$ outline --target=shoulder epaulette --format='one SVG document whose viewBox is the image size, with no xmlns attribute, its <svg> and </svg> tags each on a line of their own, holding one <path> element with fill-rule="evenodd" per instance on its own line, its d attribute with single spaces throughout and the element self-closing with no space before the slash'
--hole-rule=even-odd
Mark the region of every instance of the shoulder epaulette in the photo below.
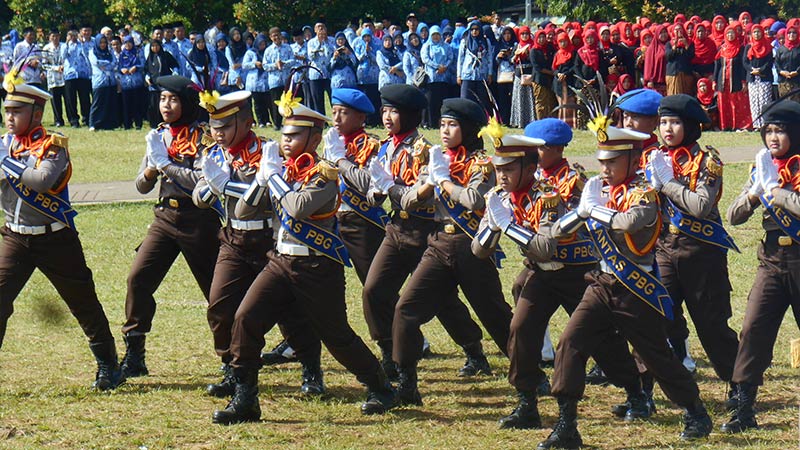
<svg viewBox="0 0 800 450">
<path fill-rule="evenodd" d="M 491 157 L 483 150 L 479 150 L 473 155 L 474 163 L 471 168 L 471 173 L 476 173 L 474 172 L 481 171 L 485 175 L 492 173 L 494 170 L 494 166 L 491 161 Z"/>
<path fill-rule="evenodd" d="M 338 179 L 338 168 L 334 164 L 326 160 L 322 159 L 317 164 L 318 168 L 318 172 L 322 178 L 326 181 L 330 181 Z"/>
<path fill-rule="evenodd" d="M 559 194 L 555 191 L 551 191 L 547 192 L 543 192 L 541 197 L 542 207 L 545 209 L 553 209 L 557 208 L 559 203 L 561 199 Z"/>
<path fill-rule="evenodd" d="M 429 158 L 429 149 L 433 146 L 424 136 L 420 134 L 415 140 L 412 145 L 412 154 L 414 158 L 418 160 L 420 165 L 427 165 Z"/>
<path fill-rule="evenodd" d="M 706 146 L 703 150 L 708 156 L 706 159 L 706 167 L 710 175 L 717 177 L 722 176 L 723 170 L 723 164 L 717 150 L 711 146 Z"/>
<path fill-rule="evenodd" d="M 658 197 L 657 191 L 651 186 L 643 181 L 634 185 L 634 188 L 629 191 L 630 203 L 632 205 L 642 205 L 656 202 Z"/>
<path fill-rule="evenodd" d="M 68 137 L 59 133 L 52 133 L 49 138 L 49 146 L 54 146 L 66 149 L 68 148 Z"/>
</svg>

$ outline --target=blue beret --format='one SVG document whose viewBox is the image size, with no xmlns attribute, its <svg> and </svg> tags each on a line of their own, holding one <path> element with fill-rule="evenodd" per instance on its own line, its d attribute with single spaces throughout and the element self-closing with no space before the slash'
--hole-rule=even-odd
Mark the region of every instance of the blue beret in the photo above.
<svg viewBox="0 0 800 450">
<path fill-rule="evenodd" d="M 566 146 L 571 140 L 573 136 L 572 130 L 568 124 L 561 120 L 553 118 L 545 118 L 530 123 L 525 127 L 524 134 L 528 137 L 541 139 L 545 141 L 545 145 L 562 146 Z"/>
<path fill-rule="evenodd" d="M 657 116 L 661 100 L 664 97 L 656 91 L 651 89 L 636 89 L 628 92 L 618 98 L 616 106 L 618 109 L 635 114 L 647 116 Z"/>
<path fill-rule="evenodd" d="M 332 89 L 331 102 L 332 105 L 340 105 L 348 107 L 367 114 L 371 114 L 375 112 L 374 107 L 368 97 L 362 92 L 356 89 L 347 88 Z"/>
</svg>

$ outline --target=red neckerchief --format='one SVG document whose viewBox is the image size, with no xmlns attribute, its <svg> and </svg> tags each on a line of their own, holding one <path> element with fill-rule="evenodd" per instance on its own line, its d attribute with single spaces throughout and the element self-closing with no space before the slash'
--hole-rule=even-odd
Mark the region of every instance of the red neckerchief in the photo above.
<svg viewBox="0 0 800 450">
<path fill-rule="evenodd" d="M 189 125 L 183 125 L 179 126 L 170 126 L 169 129 L 172 139 L 168 151 L 169 156 L 174 159 L 179 158 L 196 156 L 198 150 L 197 145 L 199 130 L 193 130 Z"/>
<path fill-rule="evenodd" d="M 371 156 L 374 151 L 379 146 L 373 146 L 367 145 L 369 142 L 369 137 L 366 133 L 363 128 L 362 128 L 351 134 L 344 135 L 344 137 L 346 148 L 346 157 L 354 162 L 363 168 Z"/>
<path fill-rule="evenodd" d="M 413 129 L 401 134 L 391 135 L 389 136 L 391 136 L 394 147 L 396 148 L 411 134 L 416 130 L 414 129 Z"/>
<path fill-rule="evenodd" d="M 46 130 L 41 126 L 37 126 L 30 131 L 27 135 L 23 136 L 14 135 L 14 139 L 20 144 L 12 152 L 12 156 L 18 159 L 20 155 L 26 151 L 37 159 L 37 163 L 43 159 L 48 146 L 46 144 L 48 135 Z"/>
<path fill-rule="evenodd" d="M 462 186 L 467 184 L 469 176 L 469 170 L 474 162 L 474 159 L 468 157 L 466 148 L 462 145 L 455 149 L 447 148 L 446 153 L 450 159 L 450 175 L 452 179 Z"/>
<path fill-rule="evenodd" d="M 301 182 L 305 184 L 310 180 L 312 176 L 316 174 L 318 170 L 315 157 L 309 153 L 303 153 L 294 158 L 290 158 L 285 161 L 284 165 L 286 169 L 285 176 L 286 180 L 292 182 Z"/>
<path fill-rule="evenodd" d="M 635 174 L 625 179 L 620 185 L 610 186 L 609 195 L 609 199 L 607 202 L 606 206 L 621 212 L 625 212 L 630 206 L 627 201 L 628 196 L 627 194 L 629 185 L 637 175 Z"/>
<path fill-rule="evenodd" d="M 345 144 L 346 145 L 347 145 L 355 141 L 358 136 L 365 133 L 364 128 L 359 128 L 359 129 L 349 134 L 344 134 L 343 136 Z"/>
<path fill-rule="evenodd" d="M 788 158 L 782 159 L 773 158 L 773 162 L 778 170 L 780 186 L 784 187 L 788 185 L 791 189 L 797 191 L 800 186 L 800 171 L 797 171 L 797 164 L 800 163 L 800 155 L 796 154 Z M 793 166 L 795 169 L 795 173 L 793 173 Z"/>
<path fill-rule="evenodd" d="M 558 183 L 558 176 L 563 167 L 566 166 L 568 167 L 568 162 L 566 158 L 562 158 L 560 161 L 549 168 L 542 167 L 541 170 L 543 177 L 549 180 L 555 187 Z M 557 178 L 552 178 L 555 176 Z"/>
</svg>

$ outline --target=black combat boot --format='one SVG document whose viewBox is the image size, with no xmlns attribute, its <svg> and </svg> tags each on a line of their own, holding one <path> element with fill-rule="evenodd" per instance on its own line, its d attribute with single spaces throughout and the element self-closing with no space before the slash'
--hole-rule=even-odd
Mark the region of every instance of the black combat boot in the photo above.
<svg viewBox="0 0 800 450">
<path fill-rule="evenodd" d="M 757 429 L 758 427 L 755 414 L 754 405 L 756 398 L 758 386 L 750 383 L 739 383 L 738 388 L 739 398 L 738 407 L 730 421 L 721 426 L 722 431 L 728 433 L 740 433 L 751 428 Z"/>
<path fill-rule="evenodd" d="M 712 430 L 713 426 L 712 422 L 702 402 L 698 397 L 693 404 L 686 408 L 684 416 L 684 421 L 685 427 L 680 436 L 682 440 L 691 440 L 704 438 L 708 436 Z"/>
<path fill-rule="evenodd" d="M 277 365 L 297 361 L 294 351 L 285 339 L 281 342 L 269 352 L 262 352 L 260 356 L 263 364 L 265 366 Z"/>
<path fill-rule="evenodd" d="M 657 412 L 656 407 L 653 396 L 654 386 L 654 378 L 648 371 L 641 374 L 641 378 L 643 391 L 647 397 L 647 402 L 650 412 L 651 416 Z"/>
<path fill-rule="evenodd" d="M 739 403 L 739 389 L 737 383 L 729 382 L 729 389 L 727 394 L 727 398 L 725 402 L 725 407 L 728 412 L 734 412 L 737 410 Z"/>
<path fill-rule="evenodd" d="M 551 395 L 551 385 L 547 376 L 545 376 L 542 381 L 537 387 L 536 393 L 538 397 L 543 397 Z"/>
<path fill-rule="evenodd" d="M 123 373 L 126 378 L 145 376 L 149 374 L 148 370 L 145 363 L 145 345 L 146 335 L 141 334 L 139 335 L 128 335 L 124 336 L 124 341 L 126 345 L 126 352 L 121 365 Z"/>
<path fill-rule="evenodd" d="M 577 399 L 558 398 L 559 410 L 559 419 L 550 435 L 546 440 L 539 443 L 537 449 L 579 449 L 583 444 L 581 436 L 577 429 Z"/>
<path fill-rule="evenodd" d="M 381 349 L 382 355 L 381 364 L 385 373 L 385 374 L 390 381 L 399 381 L 399 375 L 397 365 L 393 360 L 392 355 L 392 341 L 380 341 L 378 344 Z"/>
<path fill-rule="evenodd" d="M 96 380 L 93 384 L 94 388 L 103 391 L 114 389 L 125 381 L 125 378 L 118 362 L 118 358 L 114 341 L 112 340 L 107 342 L 95 343 L 90 343 L 90 348 L 95 357 L 97 364 Z"/>
<path fill-rule="evenodd" d="M 323 373 L 321 369 L 320 359 L 318 355 L 317 357 L 309 361 L 302 361 L 302 378 L 303 382 L 301 388 L 302 395 L 310 396 L 316 396 L 323 395 L 326 391 L 323 379 Z"/>
<path fill-rule="evenodd" d="M 585 383 L 591 385 L 595 385 L 604 386 L 608 384 L 608 379 L 602 369 L 598 364 L 595 364 L 585 377 Z"/>
<path fill-rule="evenodd" d="M 533 391 L 517 391 L 518 400 L 518 404 L 511 414 L 499 420 L 500 429 L 526 429 L 541 428 L 542 426 L 537 404 L 537 394 Z"/>
<path fill-rule="evenodd" d="M 467 359 L 463 367 L 459 370 L 458 375 L 460 377 L 469 377 L 482 374 L 488 376 L 492 376 L 492 371 L 488 361 L 482 349 L 482 345 L 480 341 L 469 344 L 463 346 Z"/>
<path fill-rule="evenodd" d="M 417 384 L 418 383 L 416 367 L 402 368 L 402 366 L 399 370 L 398 398 L 397 403 L 399 406 L 410 405 L 422 406 L 423 404 Z"/>
<path fill-rule="evenodd" d="M 213 423 L 224 424 L 224 425 L 245 422 L 255 422 L 260 420 L 261 413 L 258 396 L 258 369 L 250 368 L 233 368 L 232 370 L 235 381 L 235 391 L 232 399 L 224 410 L 218 410 L 213 413 L 212 418 Z"/>
<path fill-rule="evenodd" d="M 233 372 L 233 368 L 228 363 L 224 363 L 222 367 L 223 377 L 220 383 L 213 384 L 209 384 L 206 389 L 208 395 L 219 398 L 224 398 L 234 396 L 236 381 Z"/>
<path fill-rule="evenodd" d="M 397 405 L 397 392 L 392 386 L 383 370 L 379 369 L 376 379 L 367 385 L 368 390 L 367 399 L 361 406 L 361 411 L 363 415 L 367 415 L 382 414 Z"/>
</svg>

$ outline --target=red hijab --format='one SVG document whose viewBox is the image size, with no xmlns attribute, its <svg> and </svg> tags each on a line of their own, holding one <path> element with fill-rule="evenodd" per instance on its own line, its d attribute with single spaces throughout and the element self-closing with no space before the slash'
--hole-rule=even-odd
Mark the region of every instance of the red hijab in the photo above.
<svg viewBox="0 0 800 450">
<path fill-rule="evenodd" d="M 606 26 L 602 26 L 599 30 L 599 40 L 601 48 L 606 50 L 610 48 L 611 44 L 611 32 L 610 27 Z M 604 31 L 608 31 L 608 40 L 603 40 L 603 35 Z"/>
<path fill-rule="evenodd" d="M 707 78 L 700 78 L 697 82 L 697 97 L 699 101 L 702 105 L 707 106 L 711 105 L 714 99 L 714 92 L 712 88 L 712 82 Z M 707 88 L 705 93 L 701 93 L 700 86 L 704 84 Z"/>
<path fill-rule="evenodd" d="M 797 47 L 800 46 L 800 38 L 798 34 L 794 34 L 795 38 L 795 40 L 794 41 L 790 41 L 788 32 L 791 28 L 792 29 L 797 33 L 798 29 L 794 27 L 787 27 L 786 32 L 786 36 L 784 40 L 784 45 L 788 50 L 792 50 Z"/>
<path fill-rule="evenodd" d="M 666 62 L 665 43 L 658 38 L 666 26 L 660 24 L 656 29 L 652 43 L 648 46 L 645 54 L 644 73 L 644 80 L 647 82 L 664 83 L 666 75 Z"/>
<path fill-rule="evenodd" d="M 772 50 L 771 41 L 766 35 L 761 25 L 753 25 L 751 32 L 750 41 L 751 45 L 747 53 L 747 59 L 757 59 L 762 58 L 770 54 Z M 762 35 L 761 39 L 756 40 L 753 36 L 753 31 L 760 30 Z"/>
<path fill-rule="evenodd" d="M 620 95 L 624 94 L 627 92 L 635 87 L 632 76 L 629 74 L 624 74 L 619 77 L 616 87 L 612 91 Z M 627 80 L 631 81 L 631 89 L 626 89 L 623 82 Z"/>
<path fill-rule="evenodd" d="M 626 22 L 622 22 L 620 27 L 621 33 L 621 38 L 623 43 L 629 48 L 633 48 L 637 45 L 637 41 L 633 29 L 633 25 Z M 630 32 L 630 36 L 628 36 L 628 32 Z"/>
<path fill-rule="evenodd" d="M 744 23 L 746 17 L 748 24 L 752 24 L 753 22 L 752 17 L 750 13 L 746 11 L 740 13 L 738 20 L 738 21 Z"/>
<path fill-rule="evenodd" d="M 595 71 L 599 70 L 600 50 L 599 46 L 597 42 L 598 36 L 595 30 L 590 29 L 584 33 L 583 40 L 584 38 L 584 45 L 578 50 L 578 54 L 584 63 Z M 594 37 L 596 42 L 592 45 L 587 44 L 587 38 Z"/>
<path fill-rule="evenodd" d="M 559 45 L 554 57 L 552 65 L 552 69 L 556 70 L 562 65 L 570 61 L 573 57 L 575 52 L 571 40 L 566 32 L 561 31 L 556 38 L 556 43 L 559 44 L 563 41 L 567 42 L 566 48 L 563 48 Z"/>
<path fill-rule="evenodd" d="M 671 44 L 672 48 L 682 48 L 686 45 L 678 39 L 683 38 L 687 40 L 687 42 L 691 42 L 687 35 L 685 27 L 682 23 L 675 23 L 669 27 L 671 38 Z"/>
<path fill-rule="evenodd" d="M 694 45 L 694 51 L 695 55 L 691 62 L 692 64 L 703 65 L 712 64 L 716 58 L 717 46 L 714 40 L 707 35 L 702 39 L 698 39 L 695 32 Z M 702 27 L 706 30 L 705 24 L 698 24 L 697 27 Z"/>
<path fill-rule="evenodd" d="M 721 32 L 717 30 L 715 25 L 718 21 L 722 21 L 727 27 L 727 22 L 725 18 L 720 15 L 716 15 L 712 21 L 712 26 L 710 32 L 711 37 L 715 42 L 718 47 L 722 45 L 725 40 L 725 30 L 721 31 Z"/>
<path fill-rule="evenodd" d="M 549 45 L 546 39 L 547 32 L 544 30 L 538 30 L 534 35 L 532 44 L 534 49 L 539 50 L 546 53 L 549 49 Z M 539 37 L 544 35 L 545 39 L 543 43 L 539 43 Z"/>
<path fill-rule="evenodd" d="M 729 25 L 725 30 L 725 41 L 719 49 L 718 56 L 727 59 L 732 59 L 737 57 L 742 49 L 741 42 L 738 35 L 736 33 L 736 27 L 733 25 Z M 732 40 L 727 37 L 729 31 L 734 31 L 734 36 Z"/>
</svg>

